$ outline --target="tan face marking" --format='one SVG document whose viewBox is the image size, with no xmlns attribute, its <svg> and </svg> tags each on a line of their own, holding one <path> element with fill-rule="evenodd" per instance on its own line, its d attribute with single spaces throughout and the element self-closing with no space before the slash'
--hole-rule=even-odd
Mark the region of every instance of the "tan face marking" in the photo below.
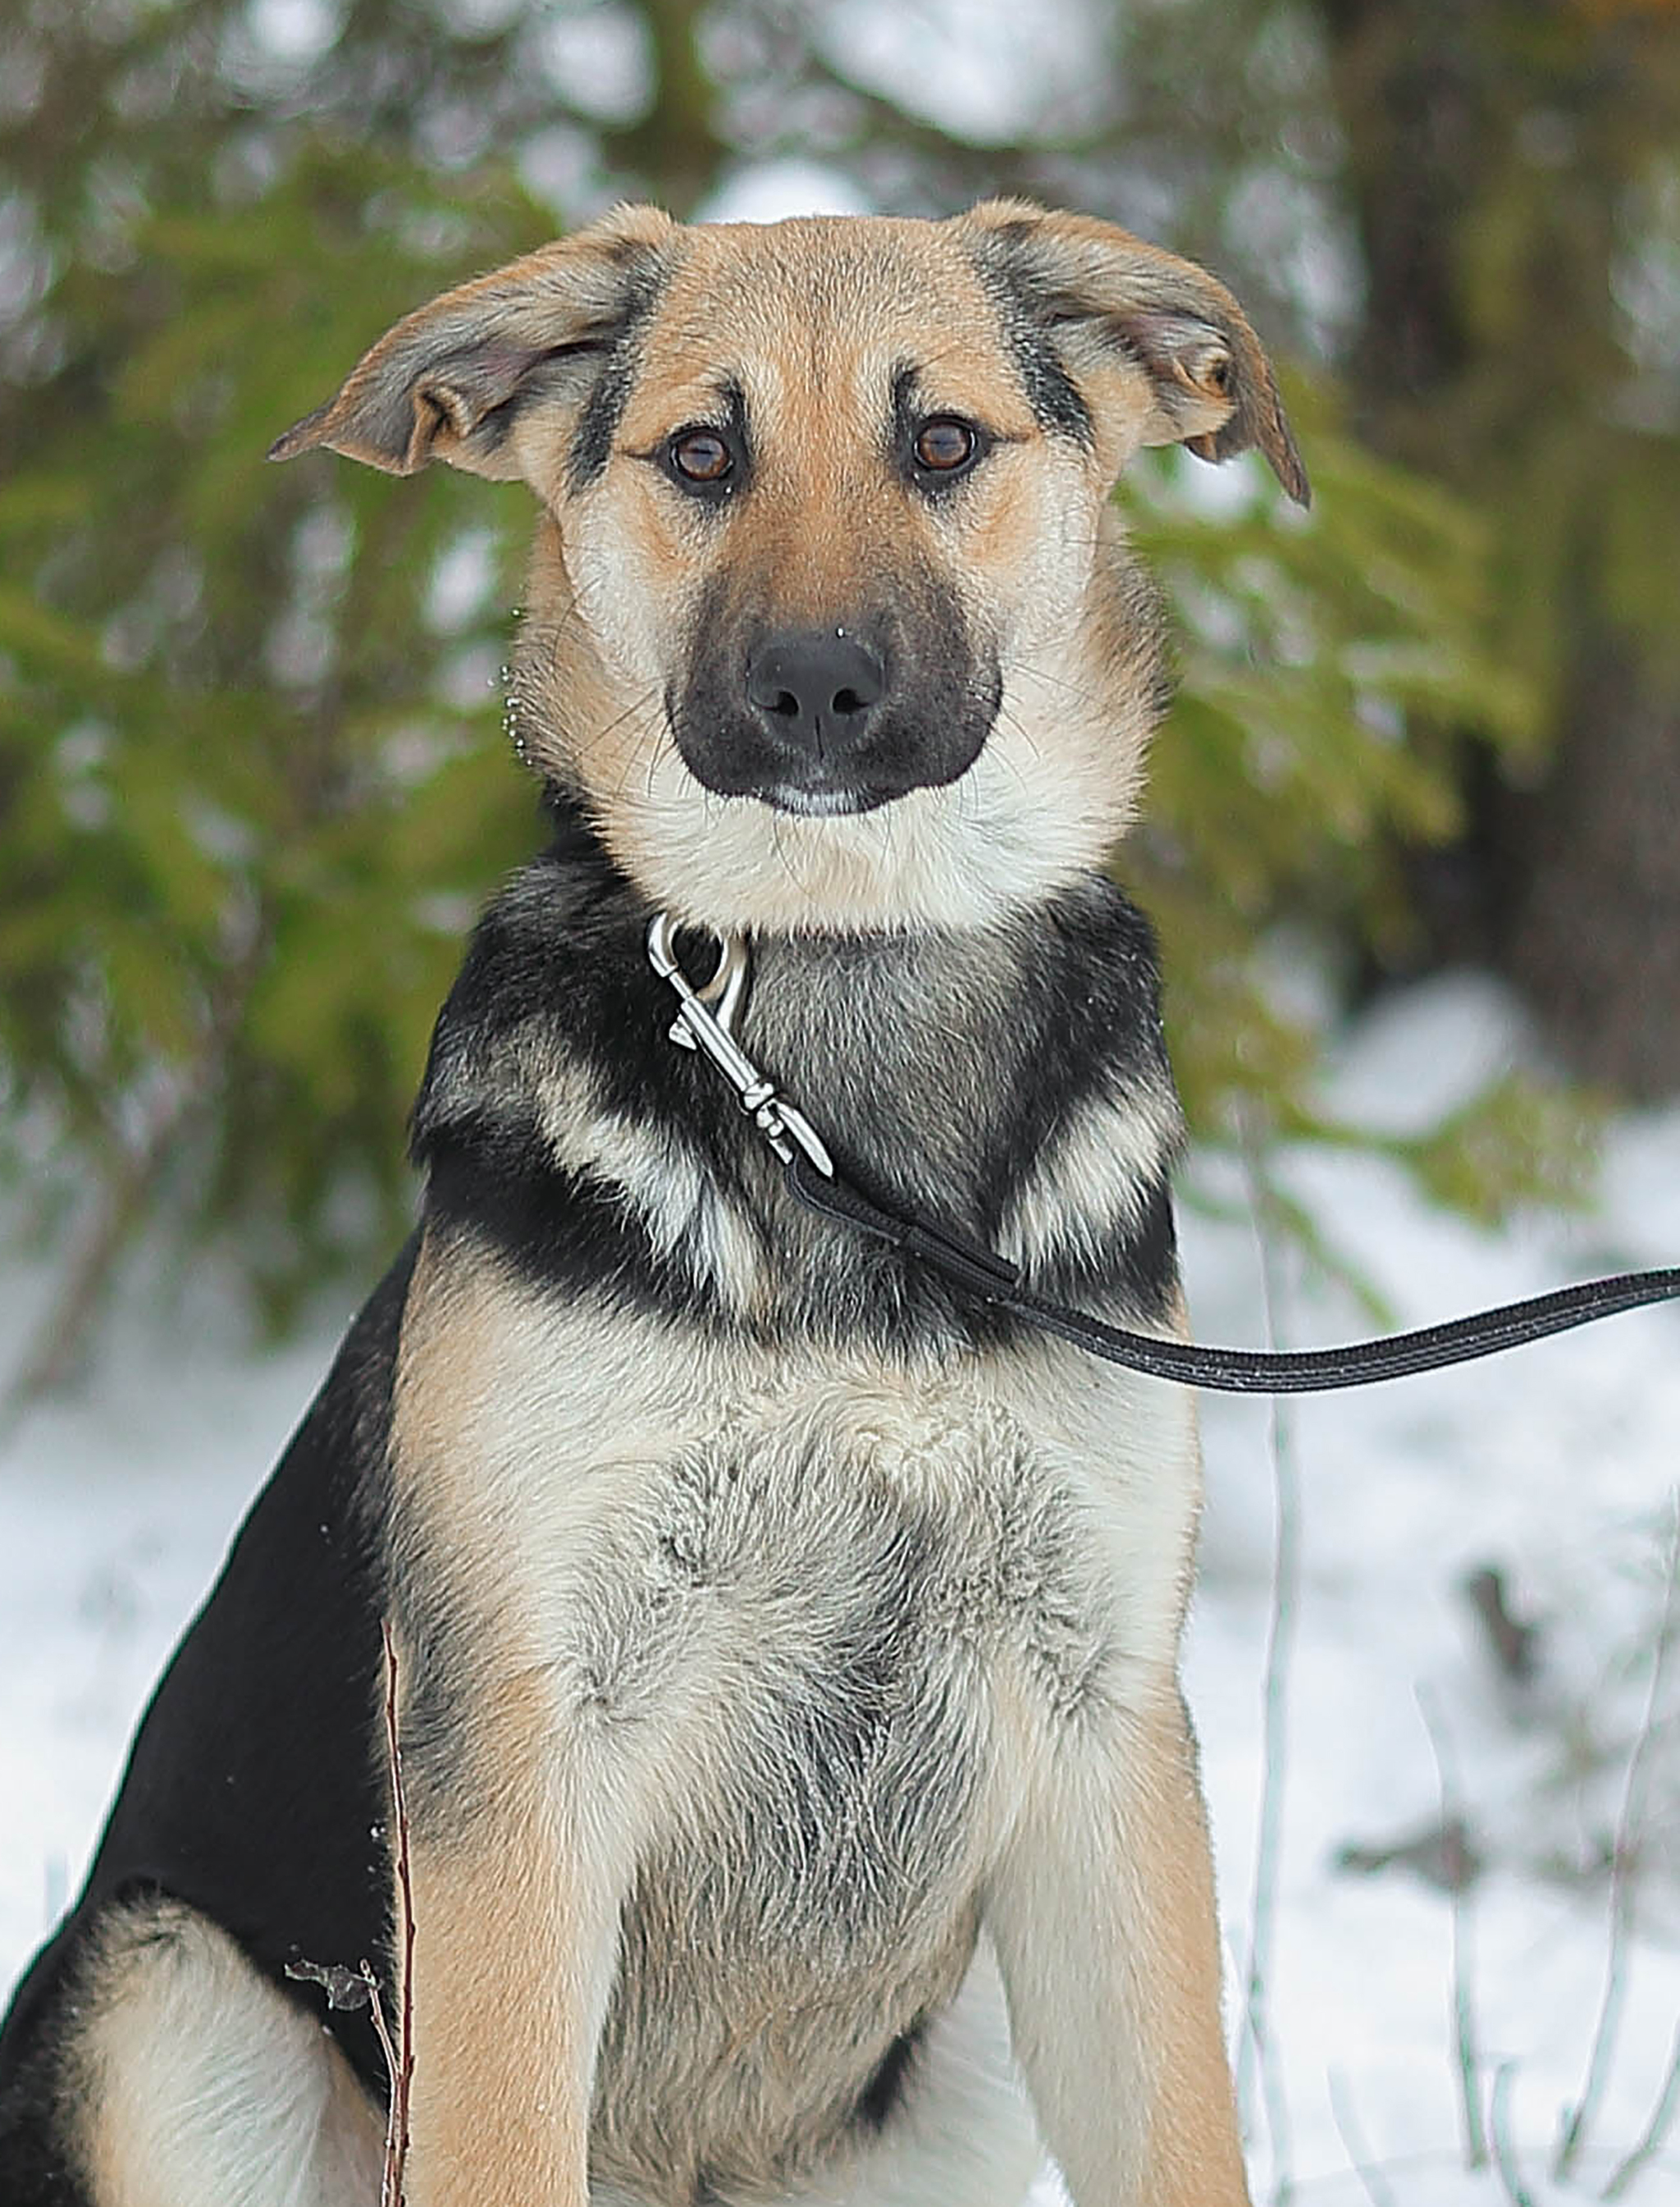
<svg viewBox="0 0 1680 2207">
<path fill-rule="evenodd" d="M 872 251 L 836 250 L 846 227 L 816 222 L 697 230 L 645 338 L 613 460 L 596 491 L 558 510 L 570 566 L 590 603 L 610 591 L 641 617 L 613 624 L 631 679 L 669 680 L 671 632 L 704 585 L 723 567 L 753 596 L 767 622 L 817 625 L 843 619 L 917 564 L 951 565 L 953 541 L 975 541 L 995 558 L 1031 463 L 1025 448 L 1043 440 L 1023 392 L 1001 356 L 996 315 L 955 244 L 923 224 L 882 224 L 888 235 Z M 980 423 L 995 447 L 942 511 L 903 479 L 892 451 L 894 384 L 907 368 L 916 370 L 918 418 L 955 415 Z M 700 422 L 727 428 L 730 392 L 738 393 L 750 447 L 740 481 L 715 505 L 685 498 L 654 458 L 673 433 Z"/>
</svg>

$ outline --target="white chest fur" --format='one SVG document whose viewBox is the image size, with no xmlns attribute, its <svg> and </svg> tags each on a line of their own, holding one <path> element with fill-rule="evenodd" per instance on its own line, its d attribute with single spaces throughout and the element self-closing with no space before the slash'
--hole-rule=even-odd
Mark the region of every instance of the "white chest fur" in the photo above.
<svg viewBox="0 0 1680 2207">
<path fill-rule="evenodd" d="M 1170 1660 L 1179 1624 L 1199 1487 L 1193 1407 L 1183 1391 L 1118 1371 L 1056 1343 L 893 1365 L 870 1354 L 756 1344 L 584 1300 L 539 1296 L 483 1256 L 463 1264 L 459 1250 L 423 1259 L 405 1331 L 397 1407 L 399 1520 L 458 1577 L 467 1603 L 509 1628 L 568 1706 L 591 1721 L 697 1726 L 721 1700 L 738 1710 L 783 1658 L 815 1663 L 900 1616 L 1048 1726 L 1097 1699 L 1122 1708 L 1134 1666 L 1156 1673 Z"/>
</svg>

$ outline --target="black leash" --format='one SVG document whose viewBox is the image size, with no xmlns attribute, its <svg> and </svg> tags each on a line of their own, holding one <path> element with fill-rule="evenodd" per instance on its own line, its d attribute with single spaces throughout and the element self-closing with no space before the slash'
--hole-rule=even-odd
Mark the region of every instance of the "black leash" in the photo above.
<svg viewBox="0 0 1680 2207">
<path fill-rule="evenodd" d="M 1019 1266 L 965 1236 L 914 1217 L 888 1211 L 841 1175 L 808 1118 L 784 1099 L 744 1054 L 728 1026 L 744 979 L 744 951 L 738 942 L 726 941 L 713 979 L 697 990 L 675 957 L 673 928 L 663 913 L 649 929 L 649 961 L 683 1000 L 671 1039 L 708 1056 L 735 1087 L 741 1103 L 784 1165 L 791 1193 L 805 1208 L 898 1249 L 933 1269 L 960 1291 L 1120 1366 L 1182 1384 L 1217 1391 L 1273 1395 L 1335 1391 L 1412 1375 L 1484 1357 L 1635 1308 L 1680 1298 L 1680 1266 L 1626 1273 L 1581 1283 L 1432 1326 L 1327 1349 L 1278 1353 L 1207 1347 L 1122 1329 L 1033 1295 L 1021 1285 Z"/>
<path fill-rule="evenodd" d="M 1034 1295 L 1019 1286 L 1019 1268 L 978 1245 L 916 1219 L 894 1217 L 836 1174 L 826 1176 L 801 1152 L 785 1161 L 790 1189 L 804 1207 L 887 1242 L 927 1265 L 963 1291 L 1110 1361 L 1146 1373 L 1216 1391 L 1273 1395 L 1335 1391 L 1415 1374 L 1492 1355 L 1635 1308 L 1680 1297 L 1680 1267 L 1635 1272 L 1594 1280 L 1444 1323 L 1342 1347 L 1297 1352 L 1264 1352 L 1203 1346 L 1125 1330 Z"/>
</svg>

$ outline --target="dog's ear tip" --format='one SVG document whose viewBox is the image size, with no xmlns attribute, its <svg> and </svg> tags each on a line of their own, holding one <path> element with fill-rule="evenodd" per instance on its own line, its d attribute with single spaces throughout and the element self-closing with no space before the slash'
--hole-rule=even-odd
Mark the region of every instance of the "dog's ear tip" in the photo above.
<svg viewBox="0 0 1680 2207">
<path fill-rule="evenodd" d="M 1312 492 L 1306 470 L 1291 436 L 1286 431 L 1277 451 L 1269 455 L 1280 483 L 1291 501 L 1303 510 L 1310 509 L 1312 503 Z"/>
<path fill-rule="evenodd" d="M 1293 446 L 1285 450 L 1276 451 L 1262 447 L 1279 484 L 1290 501 L 1302 511 L 1310 509 L 1312 503 L 1312 492 L 1306 470 Z"/>
<path fill-rule="evenodd" d="M 1291 437 L 1284 430 L 1276 437 L 1260 441 L 1263 452 L 1287 496 L 1303 510 L 1312 505 L 1312 489 L 1306 469 Z M 1217 433 L 1206 433 L 1183 439 L 1184 448 L 1203 462 L 1216 464 L 1236 452 L 1248 448 L 1249 439 L 1223 446 Z"/>
<path fill-rule="evenodd" d="M 323 441 L 320 432 L 330 410 L 330 405 L 322 405 L 302 418 L 275 439 L 265 455 L 268 462 L 284 462 L 317 446 Z"/>
</svg>

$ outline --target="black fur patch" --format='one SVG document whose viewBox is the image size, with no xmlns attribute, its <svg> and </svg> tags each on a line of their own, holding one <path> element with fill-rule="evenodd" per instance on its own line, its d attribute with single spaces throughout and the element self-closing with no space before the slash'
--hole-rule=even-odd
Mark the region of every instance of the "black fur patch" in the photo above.
<svg viewBox="0 0 1680 2207">
<path fill-rule="evenodd" d="M 1094 431 L 1089 408 L 1059 356 L 1051 332 L 1057 318 L 1055 299 L 1037 265 L 1032 251 L 1032 224 L 1009 224 L 977 242 L 973 266 L 997 308 L 1003 335 L 1036 419 L 1048 434 L 1065 436 L 1088 452 L 1092 447 Z"/>
<path fill-rule="evenodd" d="M 386 1606 L 381 1536 L 395 1346 L 416 1245 L 410 1243 L 354 1325 L 323 1388 L 238 1535 L 222 1575 L 164 1674 L 135 1737 L 124 1780 L 81 1899 L 18 1988 L 0 2036 L 0 2196 L 12 2207 L 14 2169 L 27 2165 L 39 2116 L 39 2070 L 31 2052 L 53 2038 L 53 2013 L 73 1992 L 75 1971 L 97 1914 L 112 1900 L 152 1891 L 187 1903 L 229 1931 L 254 1964 L 331 2029 L 371 2093 L 384 2097 L 386 2072 L 366 2012 L 324 2012 L 320 1994 L 284 1977 L 288 1961 L 385 1966 L 388 1906 L 380 1618 Z"/>
<path fill-rule="evenodd" d="M 895 2039 L 883 2058 L 858 2103 L 856 2119 L 860 2127 L 879 2135 L 902 2102 L 912 2065 L 925 2034 L 925 2021 L 920 2020 Z"/>
<path fill-rule="evenodd" d="M 643 260 L 634 273 L 626 275 L 624 311 L 616 326 L 606 338 L 607 354 L 574 431 L 568 462 L 569 488 L 576 495 L 601 476 L 610 458 L 613 443 L 635 381 L 638 365 L 641 334 L 663 290 L 663 273 L 643 248 Z"/>
<path fill-rule="evenodd" d="M 557 798 L 555 845 L 519 876 L 482 920 L 438 1027 L 413 1124 L 414 1156 L 429 1171 L 428 1213 L 456 1229 L 486 1236 L 530 1279 L 569 1290 L 591 1288 L 635 1307 L 716 1325 L 730 1322 L 709 1276 L 660 1252 L 623 1194 L 561 1167 L 541 1127 L 540 1068 L 545 1055 L 583 1062 L 602 1105 L 677 1147 L 750 1225 L 772 1277 L 756 1325 L 881 1344 L 1015 1337 L 1018 1323 L 958 1298 L 918 1263 L 798 1211 L 767 1151 L 711 1066 L 667 1039 L 675 1001 L 645 960 L 649 906 L 611 863 L 577 810 Z M 764 1069 L 809 1111 L 847 1174 L 872 1195 L 989 1242 L 1056 1131 L 1093 1096 L 1131 1084 L 1160 1092 L 1167 1081 L 1153 938 L 1147 922 L 1110 883 L 1093 878 L 969 950 L 973 972 L 939 983 L 961 944 L 888 936 L 761 942 L 744 1032 L 749 1052 L 774 1044 Z M 1165 1316 L 1177 1281 L 1170 1205 L 1163 1176 L 1144 1189 L 1098 1253 L 1032 1278 L 1043 1292 L 1113 1295 L 1144 1319 Z M 516 1028 L 543 1048 L 517 1060 L 498 1047 Z"/>
</svg>

